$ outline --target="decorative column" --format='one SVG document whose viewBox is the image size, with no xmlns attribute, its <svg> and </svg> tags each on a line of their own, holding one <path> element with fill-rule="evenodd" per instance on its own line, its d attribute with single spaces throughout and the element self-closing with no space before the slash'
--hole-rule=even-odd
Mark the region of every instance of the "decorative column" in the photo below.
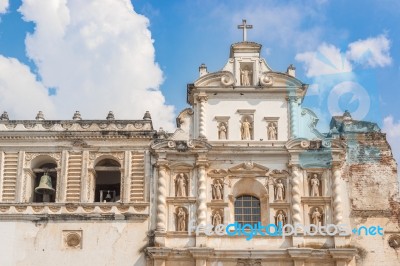
<svg viewBox="0 0 400 266">
<path fill-rule="evenodd" d="M 157 197 L 157 206 L 156 227 L 156 231 L 166 232 L 166 219 L 167 215 L 166 196 L 167 192 L 166 187 L 167 183 L 167 165 L 164 163 L 157 163 L 158 171 L 158 176 Z"/>
<path fill-rule="evenodd" d="M 333 206 L 333 221 L 335 225 L 341 224 L 343 219 L 342 210 L 342 201 L 340 195 L 340 187 L 341 173 L 341 169 L 340 164 L 334 164 L 332 167 L 333 180 L 332 185 Z"/>
<path fill-rule="evenodd" d="M 199 137 L 202 138 L 206 138 L 206 129 L 205 112 L 205 103 L 207 102 L 208 98 L 206 94 L 202 93 L 200 93 L 197 98 L 197 99 L 199 103 Z"/>
<path fill-rule="evenodd" d="M 297 97 L 295 96 L 289 96 L 288 98 L 289 102 L 290 114 L 290 125 L 291 135 L 291 139 L 293 139 L 297 138 L 297 122 L 296 111 Z"/>
<path fill-rule="evenodd" d="M 207 207 L 206 202 L 207 198 L 206 191 L 206 164 L 204 163 L 199 163 L 198 166 L 198 196 L 197 200 L 198 204 L 197 215 L 197 225 L 200 225 L 205 226 L 206 224 L 206 219 Z"/>
<path fill-rule="evenodd" d="M 292 209 L 293 211 L 292 215 L 293 221 L 293 225 L 300 224 L 302 223 L 301 210 L 301 192 L 300 187 L 301 179 L 301 175 L 299 167 L 300 166 L 294 165 L 292 167 L 292 176 L 291 180 L 292 190 Z"/>
</svg>

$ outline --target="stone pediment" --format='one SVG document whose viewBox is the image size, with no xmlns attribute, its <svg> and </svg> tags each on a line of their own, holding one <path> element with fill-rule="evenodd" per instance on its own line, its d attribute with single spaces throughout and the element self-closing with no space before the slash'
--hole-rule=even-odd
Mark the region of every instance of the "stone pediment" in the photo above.
<svg viewBox="0 0 400 266">
<path fill-rule="evenodd" d="M 220 71 L 218 72 L 210 73 L 203 76 L 198 79 L 194 84 L 197 87 L 213 87 L 211 86 L 220 87 L 224 87 L 233 86 L 235 82 L 235 80 L 234 76 L 231 72 L 227 71 Z"/>
<path fill-rule="evenodd" d="M 240 174 L 259 175 L 264 176 L 269 170 L 269 168 L 256 163 L 250 162 L 244 162 L 246 163 L 242 163 L 229 169 L 228 172 L 234 174 Z"/>
</svg>

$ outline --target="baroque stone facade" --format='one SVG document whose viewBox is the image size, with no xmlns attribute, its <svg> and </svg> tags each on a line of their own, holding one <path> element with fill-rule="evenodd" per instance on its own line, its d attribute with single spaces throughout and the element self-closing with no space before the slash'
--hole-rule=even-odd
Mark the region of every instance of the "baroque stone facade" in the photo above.
<svg viewBox="0 0 400 266">
<path fill-rule="evenodd" d="M 41 112 L 34 121 L 13 121 L 4 113 L 0 122 L 0 231 L 5 239 L 13 239 L 3 251 L 9 255 L 21 249 L 21 255 L 0 257 L 0 265 L 46 265 L 67 260 L 69 265 L 194 265 L 198 266 L 275 265 L 398 265 L 399 214 L 397 168 L 384 134 L 375 123 L 353 120 L 349 112 L 332 118 L 329 132 L 322 134 L 315 128 L 318 120 L 315 113 L 301 105 L 308 86 L 295 78 L 295 69 L 290 65 L 286 73 L 274 72 L 260 56 L 261 45 L 248 41 L 232 44 L 229 60 L 220 72 L 208 73 L 205 64 L 200 67 L 200 77 L 187 87 L 187 99 L 190 106 L 177 116 L 177 130 L 171 134 L 154 130 L 150 114 L 146 112 L 142 120 L 116 120 L 112 112 L 103 120 L 83 120 L 79 112 L 70 121 L 47 121 Z M 241 225 L 300 225 L 289 236 L 249 235 L 249 227 L 240 235 L 219 234 L 218 228 L 223 224 Z M 331 228 L 348 227 L 346 234 L 320 232 L 316 225 Z"/>
</svg>

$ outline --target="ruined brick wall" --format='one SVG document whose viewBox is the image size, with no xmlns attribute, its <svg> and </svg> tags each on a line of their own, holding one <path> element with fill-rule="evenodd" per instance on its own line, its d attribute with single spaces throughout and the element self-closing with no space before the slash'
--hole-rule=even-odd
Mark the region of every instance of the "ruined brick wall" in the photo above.
<svg viewBox="0 0 400 266">
<path fill-rule="evenodd" d="M 344 168 L 344 177 L 349 179 L 349 194 L 351 207 L 353 211 L 373 211 L 390 212 L 390 201 L 397 196 L 398 192 L 397 169 L 397 164 L 393 157 L 390 146 L 387 141 L 385 133 L 375 132 L 370 132 L 366 133 L 348 133 L 343 136 L 343 140 L 347 146 L 347 151 L 346 162 Z"/>
</svg>

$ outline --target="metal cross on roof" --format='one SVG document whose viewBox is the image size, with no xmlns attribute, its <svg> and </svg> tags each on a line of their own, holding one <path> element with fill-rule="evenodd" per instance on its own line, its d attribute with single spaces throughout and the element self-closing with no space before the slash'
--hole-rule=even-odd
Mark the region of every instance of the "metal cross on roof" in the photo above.
<svg viewBox="0 0 400 266">
<path fill-rule="evenodd" d="M 246 42 L 247 40 L 247 29 L 252 29 L 253 27 L 253 25 L 247 25 L 246 21 L 244 18 L 242 21 L 242 25 L 238 25 L 238 29 L 243 29 L 243 42 Z"/>
</svg>

